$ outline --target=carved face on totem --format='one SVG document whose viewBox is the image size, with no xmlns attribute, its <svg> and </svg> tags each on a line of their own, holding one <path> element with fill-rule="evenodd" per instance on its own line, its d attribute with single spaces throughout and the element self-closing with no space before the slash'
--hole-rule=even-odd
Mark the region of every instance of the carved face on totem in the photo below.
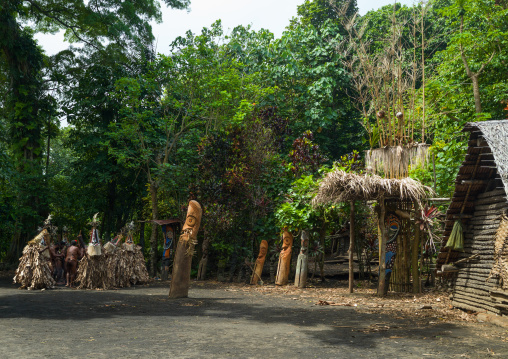
<svg viewBox="0 0 508 359">
<path fill-rule="evenodd" d="M 306 254 L 308 249 L 309 241 L 309 236 L 307 231 L 302 231 L 301 242 L 301 251 L 299 251 L 303 254 Z"/>
<path fill-rule="evenodd" d="M 282 250 L 285 251 L 291 248 L 291 247 L 293 243 L 293 236 L 289 231 L 285 230 L 284 229 L 283 235 L 283 239 Z"/>
<path fill-rule="evenodd" d="M 391 214 L 387 216 L 388 235 L 388 239 L 387 243 L 391 243 L 395 241 L 400 230 L 400 220 L 396 215 L 392 214 Z"/>
<path fill-rule="evenodd" d="M 260 245 L 260 249 L 258 257 L 258 259 L 261 259 L 265 257 L 268 251 L 268 242 L 266 240 L 262 240 L 262 241 Z"/>
<path fill-rule="evenodd" d="M 185 222 L 182 229 L 185 233 L 186 231 L 191 232 L 190 237 L 197 239 L 197 232 L 199 229 L 202 213 L 202 209 L 200 205 L 197 201 L 191 200 L 189 204 L 188 210 Z"/>
<path fill-rule="evenodd" d="M 173 231 L 171 229 L 167 229 L 166 232 L 166 236 L 164 245 L 164 249 L 166 249 L 170 248 L 173 240 Z"/>
</svg>

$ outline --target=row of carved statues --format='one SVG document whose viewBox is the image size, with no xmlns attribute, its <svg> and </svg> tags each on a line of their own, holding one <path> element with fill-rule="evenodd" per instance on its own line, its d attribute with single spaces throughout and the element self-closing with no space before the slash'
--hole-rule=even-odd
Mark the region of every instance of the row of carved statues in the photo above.
<svg viewBox="0 0 508 359">
<path fill-rule="evenodd" d="M 290 271 L 290 264 L 292 252 L 293 241 L 294 239 L 292 234 L 286 228 L 283 232 L 283 239 L 282 248 L 279 257 L 275 285 L 287 285 Z M 302 231 L 301 244 L 300 252 L 298 256 L 295 278 L 295 286 L 300 287 L 305 287 L 307 278 L 309 233 L 306 231 Z M 264 239 L 260 245 L 260 249 L 259 254 L 255 262 L 250 283 L 253 284 L 263 283 L 261 277 L 268 249 L 268 242 Z"/>
</svg>

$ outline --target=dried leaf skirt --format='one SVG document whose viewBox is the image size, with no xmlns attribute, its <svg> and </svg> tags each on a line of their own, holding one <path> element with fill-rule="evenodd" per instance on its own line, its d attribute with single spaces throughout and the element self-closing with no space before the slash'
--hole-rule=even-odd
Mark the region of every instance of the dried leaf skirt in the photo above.
<svg viewBox="0 0 508 359">
<path fill-rule="evenodd" d="M 146 266 L 145 260 L 142 252 L 140 246 L 135 246 L 133 254 L 133 273 L 131 279 L 131 283 L 136 284 L 147 283 L 149 280 L 149 275 Z"/>
<path fill-rule="evenodd" d="M 135 246 L 132 252 L 119 247 L 113 252 L 105 255 L 85 257 L 79 262 L 77 280 L 80 289 L 103 289 L 129 287 L 135 284 L 139 284 L 148 282 L 149 278 L 143 255 L 139 247 Z"/>
<path fill-rule="evenodd" d="M 34 244 L 25 246 L 18 268 L 15 273 L 14 279 L 14 283 L 18 283 L 21 284 L 20 289 L 28 288 L 29 289 L 53 288 L 56 283 L 52 276 L 52 272 L 49 261 L 39 251 L 44 247 Z"/>
<path fill-rule="evenodd" d="M 79 284 L 78 289 L 106 289 L 110 288 L 107 273 L 107 257 L 102 253 L 101 255 L 91 256 L 86 256 L 81 259 L 78 264 L 77 276 L 76 280 Z"/>
<path fill-rule="evenodd" d="M 117 248 L 113 253 L 108 255 L 107 262 L 108 281 L 110 286 L 118 288 L 125 287 L 129 287 L 132 285 L 144 283 L 148 282 L 149 278 L 143 255 L 139 247 L 135 246 L 132 252 L 123 248 Z"/>
</svg>

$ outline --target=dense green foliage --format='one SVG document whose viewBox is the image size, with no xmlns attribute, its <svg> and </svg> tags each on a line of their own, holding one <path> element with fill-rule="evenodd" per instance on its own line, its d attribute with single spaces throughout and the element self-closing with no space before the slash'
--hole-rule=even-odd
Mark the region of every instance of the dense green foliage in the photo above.
<svg viewBox="0 0 508 359">
<path fill-rule="evenodd" d="M 272 247 L 279 239 L 281 229 L 308 230 L 322 249 L 325 235 L 347 221 L 347 207 L 313 209 L 310 203 L 322 177 L 331 169 L 361 171 L 360 158 L 363 151 L 381 143 L 375 115 L 382 100 L 359 101 L 369 83 L 357 84 L 369 67 L 353 65 L 361 58 L 373 65 L 392 50 L 398 52 L 384 73 L 390 80 L 379 87 L 381 97 L 389 99 L 387 112 L 405 111 L 407 120 L 396 125 L 419 127 L 406 143 L 425 142 L 431 145 L 434 166 L 412 170 L 412 175 L 435 187 L 439 195 L 450 196 L 456 171 L 465 151 L 465 138 L 458 132 L 467 121 L 505 118 L 508 98 L 508 75 L 506 71 L 508 30 L 508 2 L 489 0 L 434 0 L 411 7 L 392 4 L 358 17 L 354 27 L 347 26 L 357 10 L 356 1 L 305 0 L 298 8 L 298 16 L 290 21 L 285 32 L 277 39 L 267 30 L 255 31 L 241 24 L 225 36 L 220 20 L 198 33 L 174 39 L 169 55 L 155 54 L 149 20 L 161 21 L 160 4 L 156 0 L 88 2 L 81 0 L 0 0 L 0 260 L 14 261 L 42 221 L 51 212 L 58 227 L 67 226 L 74 235 L 81 231 L 94 213 L 101 213 L 101 233 L 108 240 L 130 220 L 145 221 L 184 216 L 188 199 L 196 199 L 204 208 L 202 240 L 206 237 L 210 242 L 210 266 L 227 263 L 233 273 L 244 258 L 256 256 L 260 241 L 266 239 Z M 47 57 L 34 39 L 35 32 L 54 32 L 63 29 L 67 40 L 85 45 Z M 161 250 L 159 227 L 141 224 L 140 242 L 151 233 L 145 252 L 155 276 Z M 164 0 L 172 8 L 187 8 L 189 0 Z M 400 31 L 394 43 L 393 31 Z"/>
</svg>

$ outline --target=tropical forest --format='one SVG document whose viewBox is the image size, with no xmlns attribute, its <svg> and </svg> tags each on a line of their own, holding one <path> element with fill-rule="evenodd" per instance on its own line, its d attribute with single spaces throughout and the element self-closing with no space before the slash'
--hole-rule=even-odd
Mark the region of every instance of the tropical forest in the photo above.
<svg viewBox="0 0 508 359">
<path fill-rule="evenodd" d="M 159 357 L 163 353 L 181 357 L 257 357 L 318 355 L 293 338 L 283 345 L 289 327 L 266 337 L 288 352 L 257 350 L 252 338 L 265 334 L 244 327 L 249 342 L 232 344 L 231 353 L 200 344 L 194 353 L 175 336 L 171 353 L 159 346 L 151 329 L 163 333 L 172 315 L 219 319 L 205 309 L 225 310 L 241 324 L 250 309 L 209 302 L 203 290 L 218 298 L 267 295 L 289 301 L 288 319 L 300 310 L 307 325 L 317 318 L 330 325 L 330 336 L 319 357 L 336 357 L 339 337 L 357 330 L 354 317 L 369 311 L 399 319 L 372 319 L 351 342 L 372 335 L 373 357 L 383 357 L 395 348 L 381 345 L 381 340 L 405 341 L 403 328 L 429 330 L 434 346 L 410 335 L 413 352 L 390 354 L 396 358 L 427 355 L 479 357 L 506 352 L 506 333 L 491 323 L 508 326 L 508 73 L 508 0 L 426 0 L 410 4 L 395 2 L 360 14 L 357 0 L 302 0 L 280 36 L 244 23 L 227 29 L 219 18 L 197 32 L 182 30 L 162 52 L 150 24 L 162 21 L 161 8 L 192 11 L 193 0 L 0 0 L 0 272 L 0 317 L 15 323 L 42 315 L 24 311 L 34 299 L 43 308 L 66 298 L 72 302 L 68 315 L 88 316 L 81 304 L 89 300 L 93 320 L 115 320 L 114 308 L 133 320 L 129 326 L 139 326 L 141 343 L 126 346 L 146 348 L 146 357 Z M 446 327 L 429 328 L 456 321 L 464 323 L 452 330 L 474 330 L 466 325 L 489 325 L 489 349 L 483 348 L 478 326 L 468 350 L 453 340 L 468 341 L 468 334 L 442 334 Z M 62 33 L 69 46 L 53 54 L 46 52 L 37 35 Z M 265 325 L 286 325 L 284 310 L 266 302 Z M 103 344 L 105 356 L 130 355 L 120 340 L 118 353 Z M 348 311 L 346 326 L 323 312 Z M 27 307 L 5 316 L 1 310 L 22 301 Z M 151 312 L 155 322 L 152 329 L 135 307 Z M 32 290 L 11 292 L 20 298 L 9 300 L 9 290 L 20 287 Z M 239 334 L 222 326 L 229 339 Z M 183 333 L 193 333 L 194 327 L 183 326 Z M 89 343 L 77 345 L 87 353 Z M 351 351 L 351 358 L 366 355 Z M 131 287 L 143 288 L 130 295 Z"/>
</svg>

